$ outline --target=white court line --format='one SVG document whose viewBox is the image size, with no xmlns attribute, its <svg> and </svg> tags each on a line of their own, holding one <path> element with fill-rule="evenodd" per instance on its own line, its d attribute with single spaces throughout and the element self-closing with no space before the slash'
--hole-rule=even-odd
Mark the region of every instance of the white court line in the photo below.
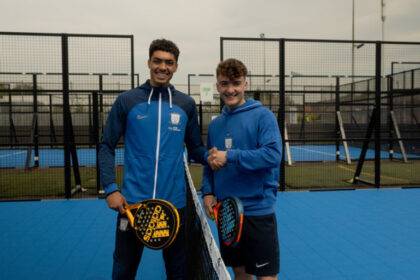
<svg viewBox="0 0 420 280">
<path fill-rule="evenodd" d="M 335 157 L 336 156 L 335 152 L 334 154 L 332 153 L 328 153 L 314 150 L 303 148 L 298 147 L 294 146 L 290 148 L 296 149 L 299 149 L 315 153 L 317 153 L 321 154 Z"/>
<path fill-rule="evenodd" d="M 27 151 L 20 151 L 22 152 L 17 152 L 9 154 L 1 155 L 0 158 L 3 158 L 13 156 L 18 154 L 27 153 Z"/>
</svg>

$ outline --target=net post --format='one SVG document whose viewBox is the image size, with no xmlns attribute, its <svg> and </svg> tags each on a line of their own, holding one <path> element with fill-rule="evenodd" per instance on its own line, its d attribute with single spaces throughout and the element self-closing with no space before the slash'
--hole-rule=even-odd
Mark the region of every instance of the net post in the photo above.
<svg viewBox="0 0 420 280">
<path fill-rule="evenodd" d="M 394 112 L 395 111 L 390 111 L 390 114 L 392 122 L 396 135 L 398 139 L 398 141 L 403 159 L 403 162 L 406 163 L 408 162 L 404 146 L 399 129 Z"/>
<path fill-rule="evenodd" d="M 29 170 L 31 166 L 30 166 L 32 154 L 32 142 L 34 138 L 35 129 L 33 128 L 37 125 L 36 124 L 37 119 L 36 121 L 35 113 L 34 112 L 32 119 L 31 131 L 30 138 L 31 143 L 28 143 L 28 147 L 26 153 L 25 170 Z"/>
<path fill-rule="evenodd" d="M 287 156 L 288 165 L 291 166 L 292 166 L 293 162 L 292 161 L 290 149 L 289 138 L 288 136 L 287 125 L 285 121 L 284 128 L 284 139 Z"/>
<path fill-rule="evenodd" d="M 351 162 L 351 161 L 348 148 L 345 132 L 343 124 L 342 116 L 340 111 L 338 111 L 336 112 L 339 125 L 340 129 L 341 139 L 343 143 L 344 148 L 346 157 L 346 161 L 350 166 Z"/>
<path fill-rule="evenodd" d="M 392 117 L 390 114 L 388 120 L 389 121 L 388 126 L 389 134 L 388 132 L 389 138 L 389 160 L 393 160 L 394 147 L 393 149 L 394 142 L 393 144 L 394 133 L 392 121 Z M 393 74 L 391 74 L 388 78 L 388 109 L 390 113 L 394 110 L 393 105 L 394 98 L 393 97 L 394 93 L 393 88 Z"/>
</svg>

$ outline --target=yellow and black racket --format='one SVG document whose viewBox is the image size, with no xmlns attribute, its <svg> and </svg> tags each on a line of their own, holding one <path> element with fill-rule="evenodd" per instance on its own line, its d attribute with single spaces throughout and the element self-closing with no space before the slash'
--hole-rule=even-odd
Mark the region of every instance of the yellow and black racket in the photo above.
<svg viewBox="0 0 420 280">
<path fill-rule="evenodd" d="M 144 245 L 152 249 L 164 249 L 171 245 L 175 238 L 178 232 L 180 223 L 178 211 L 170 202 L 158 199 L 149 199 L 140 203 L 126 206 L 126 214 L 130 221 L 131 226 L 135 229 L 137 236 Z M 131 211 L 135 211 L 134 216 Z"/>
<path fill-rule="evenodd" d="M 218 230 L 219 236 L 227 246 L 235 247 L 239 242 L 241 235 L 242 231 L 243 217 L 243 205 L 240 199 L 236 197 L 231 196 L 225 198 L 216 205 L 213 209 Z"/>
</svg>

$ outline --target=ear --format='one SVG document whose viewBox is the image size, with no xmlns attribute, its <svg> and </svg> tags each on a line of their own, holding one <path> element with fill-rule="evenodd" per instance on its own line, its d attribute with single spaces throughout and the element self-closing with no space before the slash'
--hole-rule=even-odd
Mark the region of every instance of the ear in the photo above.
<svg viewBox="0 0 420 280">
<path fill-rule="evenodd" d="M 148 68 L 151 69 L 151 62 L 150 57 L 147 61 Z"/>
<path fill-rule="evenodd" d="M 245 90 L 247 90 L 248 84 L 247 80 L 245 78 L 244 89 Z"/>
</svg>

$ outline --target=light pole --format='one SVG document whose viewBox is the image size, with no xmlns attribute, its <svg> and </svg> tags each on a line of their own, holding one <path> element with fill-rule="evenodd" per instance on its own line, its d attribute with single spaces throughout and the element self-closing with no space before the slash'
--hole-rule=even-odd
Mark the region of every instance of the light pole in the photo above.
<svg viewBox="0 0 420 280">
<path fill-rule="evenodd" d="M 385 0 L 381 0 L 381 13 L 382 29 L 382 40 L 383 42 L 385 38 L 384 31 L 385 15 Z"/>
<path fill-rule="evenodd" d="M 352 77 L 351 78 L 352 84 L 351 88 L 353 89 L 354 79 L 354 55 L 355 51 L 354 47 L 354 41 L 355 37 L 354 35 L 355 33 L 354 26 L 355 8 L 355 2 L 356 1 L 352 0 L 352 42 L 351 57 L 352 55 L 351 62 L 351 73 Z"/>
</svg>

